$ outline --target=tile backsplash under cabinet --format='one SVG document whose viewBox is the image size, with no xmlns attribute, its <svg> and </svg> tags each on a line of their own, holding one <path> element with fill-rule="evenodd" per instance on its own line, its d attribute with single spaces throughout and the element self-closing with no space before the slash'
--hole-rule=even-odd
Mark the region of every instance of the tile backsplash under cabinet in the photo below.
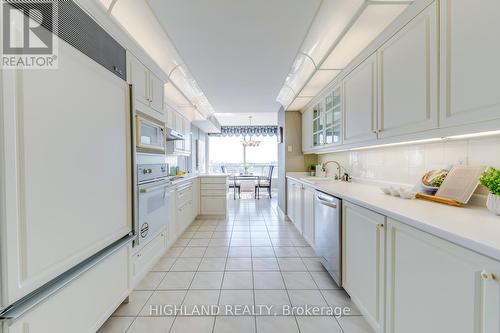
<svg viewBox="0 0 500 333">
<path fill-rule="evenodd" d="M 322 154 L 317 157 L 320 163 L 330 160 L 336 160 L 347 169 L 355 180 L 362 181 L 374 181 L 389 182 L 415 185 L 427 170 L 445 168 L 451 165 L 463 164 L 470 165 L 482 165 L 500 168 L 500 135 L 490 136 L 456 140 L 444 140 L 439 142 L 420 144 L 415 144 L 332 153 Z M 327 170 L 330 176 L 335 170 L 335 165 L 329 165 Z"/>
</svg>

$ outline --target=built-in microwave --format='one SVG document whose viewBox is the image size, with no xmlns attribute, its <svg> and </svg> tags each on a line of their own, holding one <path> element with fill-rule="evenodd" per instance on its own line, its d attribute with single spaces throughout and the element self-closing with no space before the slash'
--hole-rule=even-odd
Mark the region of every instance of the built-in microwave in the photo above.
<svg viewBox="0 0 500 333">
<path fill-rule="evenodd" d="M 148 117 L 140 115 L 136 115 L 136 143 L 137 151 L 150 153 L 154 153 L 165 154 L 165 133 L 164 125 L 160 122 Z"/>
</svg>

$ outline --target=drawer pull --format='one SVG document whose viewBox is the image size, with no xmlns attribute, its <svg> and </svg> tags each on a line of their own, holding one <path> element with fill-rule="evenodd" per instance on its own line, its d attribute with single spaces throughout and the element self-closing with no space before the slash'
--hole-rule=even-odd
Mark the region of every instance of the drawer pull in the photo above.
<svg viewBox="0 0 500 333">
<path fill-rule="evenodd" d="M 489 273 L 484 270 L 481 273 L 481 278 L 484 280 L 490 280 L 492 281 L 496 279 L 495 275 L 491 273 Z"/>
</svg>

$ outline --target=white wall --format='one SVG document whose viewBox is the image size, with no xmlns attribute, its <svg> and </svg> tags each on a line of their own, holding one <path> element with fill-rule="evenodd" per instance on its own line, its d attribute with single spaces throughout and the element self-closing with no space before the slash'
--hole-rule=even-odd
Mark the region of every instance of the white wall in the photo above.
<svg viewBox="0 0 500 333">
<path fill-rule="evenodd" d="M 500 136 L 491 136 L 487 137 L 444 141 L 435 143 L 421 144 L 380 148 L 334 153 L 319 155 L 319 161 L 322 163 L 329 160 L 336 160 L 349 170 L 350 174 L 357 180 L 372 181 L 386 181 L 405 184 L 416 184 L 426 171 L 458 164 L 480 165 L 493 166 L 500 169 Z M 335 165 L 328 165 L 329 172 L 335 172 Z"/>
</svg>

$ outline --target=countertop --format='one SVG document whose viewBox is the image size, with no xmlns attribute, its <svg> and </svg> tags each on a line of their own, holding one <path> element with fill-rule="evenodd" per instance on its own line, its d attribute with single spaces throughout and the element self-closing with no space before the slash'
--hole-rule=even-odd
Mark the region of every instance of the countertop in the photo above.
<svg viewBox="0 0 500 333">
<path fill-rule="evenodd" d="M 287 177 L 310 187 L 358 205 L 362 206 L 386 216 L 474 251 L 500 261 L 500 216 L 495 215 L 483 207 L 470 205 L 462 208 L 454 207 L 422 200 L 407 200 L 386 195 L 376 186 L 353 182 L 323 181 L 314 184 L 300 179 L 308 176 L 292 173 L 288 173 Z"/>
<path fill-rule="evenodd" d="M 191 180 L 201 177 L 226 177 L 230 176 L 227 174 L 223 174 L 219 173 L 220 174 L 214 173 L 200 173 L 198 174 L 187 174 L 181 178 L 172 181 L 172 186 L 178 185 Z"/>
</svg>

